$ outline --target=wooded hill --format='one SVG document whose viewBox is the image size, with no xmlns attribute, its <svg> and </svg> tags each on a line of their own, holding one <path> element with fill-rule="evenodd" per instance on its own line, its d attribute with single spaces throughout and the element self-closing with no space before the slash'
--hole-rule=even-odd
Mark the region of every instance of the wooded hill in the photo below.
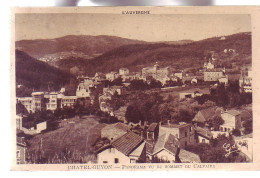
<svg viewBox="0 0 260 178">
<path fill-rule="evenodd" d="M 214 54 L 214 58 L 218 61 L 219 65 L 230 67 L 235 68 L 247 65 L 251 66 L 251 33 L 240 33 L 224 37 L 226 40 L 220 40 L 220 37 L 216 37 L 194 42 L 182 44 L 156 43 L 150 44 L 152 43 L 136 44 L 126 45 L 110 50 L 99 56 L 90 60 L 79 58 L 72 58 L 56 62 L 54 65 L 62 69 L 69 70 L 76 66 L 77 72 L 82 74 L 93 75 L 97 72 L 103 72 L 118 71 L 119 68 L 126 67 L 133 71 L 139 71 L 144 67 L 150 66 L 157 62 L 163 67 L 170 66 L 176 69 L 197 69 L 202 68 L 204 62 L 208 60 L 209 55 Z M 224 53 L 224 49 L 233 49 L 236 51 Z"/>
</svg>

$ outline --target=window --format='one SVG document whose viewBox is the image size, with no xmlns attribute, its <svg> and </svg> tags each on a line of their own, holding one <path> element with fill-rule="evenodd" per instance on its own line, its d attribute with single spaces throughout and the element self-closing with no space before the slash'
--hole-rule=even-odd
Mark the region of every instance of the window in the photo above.
<svg viewBox="0 0 260 178">
<path fill-rule="evenodd" d="M 114 161 L 115 163 L 119 163 L 119 159 L 117 158 L 115 158 Z"/>
<path fill-rule="evenodd" d="M 205 139 L 202 139 L 202 143 L 205 143 Z"/>
<path fill-rule="evenodd" d="M 104 164 L 109 163 L 107 161 L 103 161 Z"/>
</svg>

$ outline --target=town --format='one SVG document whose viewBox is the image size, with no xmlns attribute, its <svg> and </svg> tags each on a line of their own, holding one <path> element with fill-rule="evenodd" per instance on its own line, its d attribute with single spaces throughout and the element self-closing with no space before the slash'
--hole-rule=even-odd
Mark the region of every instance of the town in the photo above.
<svg viewBox="0 0 260 178">
<path fill-rule="evenodd" d="M 17 164 L 34 163 L 97 163 L 101 164 L 122 163 L 190 163 L 213 162 L 252 162 L 252 70 L 248 67 L 235 76 L 224 67 L 217 65 L 217 60 L 212 54 L 203 65 L 201 70 L 192 72 L 181 69 L 174 69 L 168 66 L 162 68 L 159 61 L 137 72 L 132 72 L 126 67 L 107 73 L 97 72 L 93 77 L 80 75 L 76 77 L 78 82 L 74 96 L 66 96 L 66 88 L 62 88 L 58 91 L 33 91 L 30 97 L 16 97 L 17 113 L 16 117 L 17 139 Z M 235 145 L 232 149 L 233 153 L 228 154 L 229 148 L 225 147 L 226 144 Z M 223 53 L 235 53 L 235 49 L 223 49 Z M 59 144 L 54 141 L 55 137 L 59 138 Z"/>
</svg>

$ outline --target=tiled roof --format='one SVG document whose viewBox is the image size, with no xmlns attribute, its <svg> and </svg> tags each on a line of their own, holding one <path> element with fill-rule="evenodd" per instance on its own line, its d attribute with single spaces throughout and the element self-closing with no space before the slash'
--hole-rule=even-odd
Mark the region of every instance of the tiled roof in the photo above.
<svg viewBox="0 0 260 178">
<path fill-rule="evenodd" d="M 209 107 L 211 108 L 204 109 L 199 111 L 194 118 L 193 121 L 200 122 L 205 122 L 211 119 L 215 114 L 216 107 Z M 201 118 L 199 114 L 203 115 L 202 116 Z"/>
<path fill-rule="evenodd" d="M 159 152 L 164 149 L 165 149 L 174 154 L 178 153 L 177 152 L 179 143 L 177 139 L 172 134 L 166 135 L 168 134 L 165 134 L 161 135 L 158 139 L 156 144 L 155 145 L 153 154 L 155 154 Z"/>
<path fill-rule="evenodd" d="M 240 113 L 240 112 L 236 110 L 230 110 L 226 112 L 230 114 L 234 116 L 241 114 Z"/>
<path fill-rule="evenodd" d="M 193 162 L 197 163 L 201 163 L 200 157 L 198 155 L 191 152 L 187 151 L 183 149 L 181 149 L 179 155 L 179 159 L 180 159 L 182 163 L 195 163 Z"/>
<path fill-rule="evenodd" d="M 116 128 L 120 129 L 124 131 L 128 131 L 129 130 L 127 125 L 119 122 L 120 123 L 115 124 L 115 128 Z"/>
<path fill-rule="evenodd" d="M 111 145 L 117 149 L 119 151 L 128 156 L 135 148 L 143 142 L 143 139 L 139 136 L 136 134 L 132 132 L 128 132 L 111 143 Z"/>
<path fill-rule="evenodd" d="M 210 131 L 207 131 L 207 130 L 200 127 L 196 127 L 195 129 L 196 133 L 200 135 L 205 138 L 210 139 L 214 136 L 213 135 Z"/>
<path fill-rule="evenodd" d="M 152 123 L 147 130 L 148 132 L 152 132 L 155 131 L 156 126 L 157 128 L 158 123 Z"/>
</svg>

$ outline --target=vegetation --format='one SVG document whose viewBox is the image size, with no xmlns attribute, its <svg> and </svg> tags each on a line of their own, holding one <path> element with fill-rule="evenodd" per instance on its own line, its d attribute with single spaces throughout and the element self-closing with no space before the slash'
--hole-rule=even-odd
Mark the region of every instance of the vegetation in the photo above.
<svg viewBox="0 0 260 178">
<path fill-rule="evenodd" d="M 237 147 L 231 148 L 233 152 L 231 154 L 227 155 L 228 152 L 225 150 L 224 146 L 230 144 L 228 145 L 233 146 L 235 144 L 233 139 L 232 136 L 228 137 L 224 135 L 219 135 L 216 139 L 212 139 L 210 143 L 210 144 L 201 143 L 201 144 L 192 145 L 188 145 L 185 149 L 199 155 L 202 163 L 229 163 L 246 162 L 248 161 L 245 155 L 241 154 L 237 151 L 235 151 Z"/>
<path fill-rule="evenodd" d="M 45 63 L 37 60 L 31 57 L 22 51 L 16 50 L 16 62 L 15 60 L 16 66 L 16 84 L 22 85 L 22 87 L 17 89 L 17 95 L 15 96 L 27 96 L 31 94 L 32 90 L 38 90 L 45 91 L 50 90 L 55 91 L 60 90 L 60 88 L 67 84 L 72 80 L 73 80 L 73 76 L 67 73 L 56 68 L 52 67 Z"/>
</svg>

